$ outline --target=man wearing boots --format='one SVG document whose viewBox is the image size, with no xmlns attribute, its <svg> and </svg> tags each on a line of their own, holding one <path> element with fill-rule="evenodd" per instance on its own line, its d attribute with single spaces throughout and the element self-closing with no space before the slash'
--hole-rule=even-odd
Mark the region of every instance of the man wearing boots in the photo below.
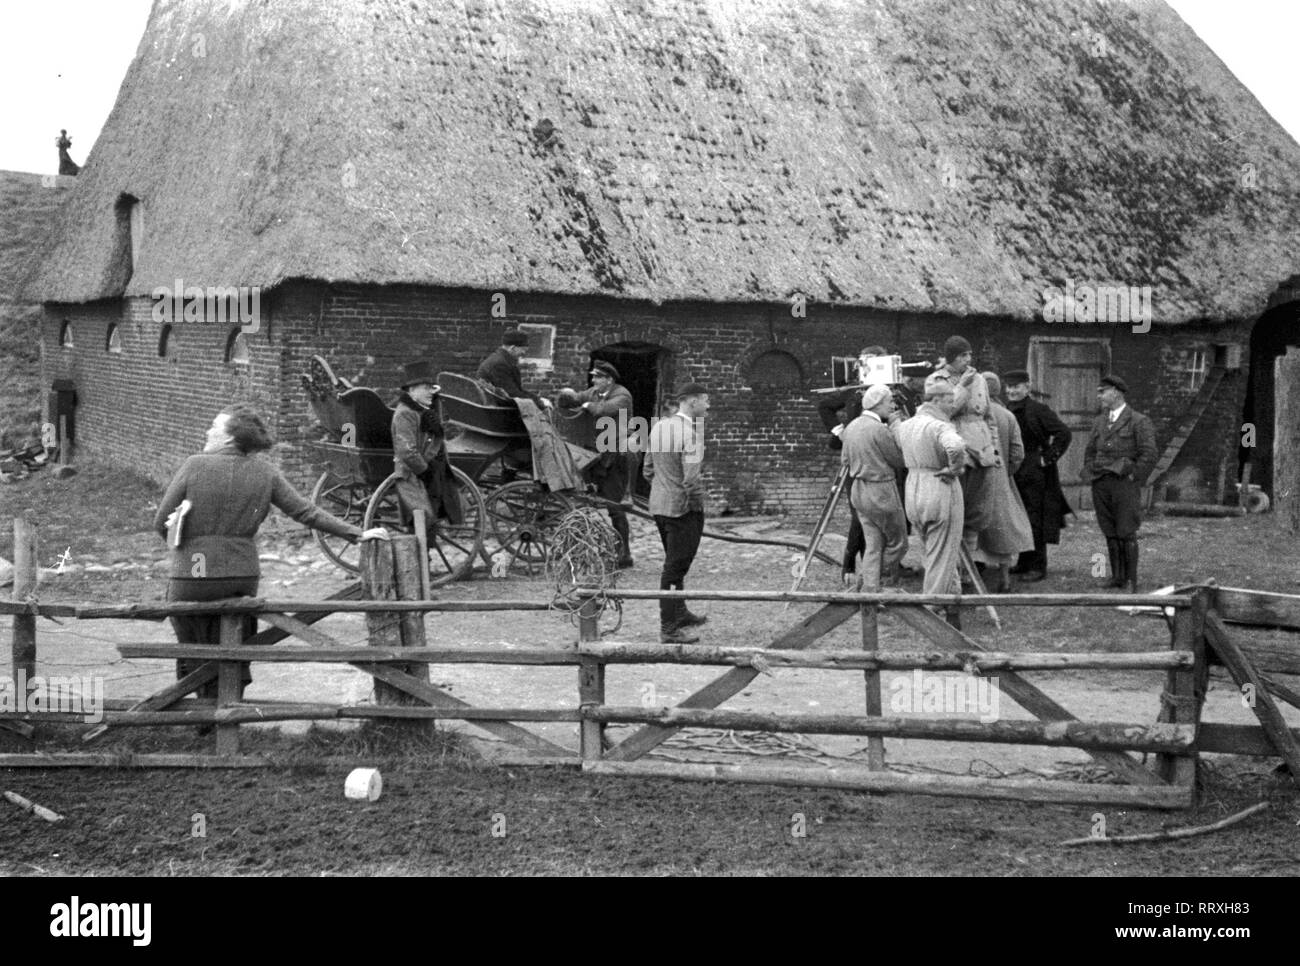
<svg viewBox="0 0 1300 966">
<path fill-rule="evenodd" d="M 882 583 L 889 587 L 899 587 L 899 566 L 907 550 L 907 526 L 896 483 L 896 473 L 904 467 L 903 456 L 891 426 L 900 421 L 889 386 L 877 385 L 868 388 L 862 395 L 862 413 L 845 428 L 841 436 L 843 465 L 847 467 L 852 484 L 850 500 L 864 534 L 864 550 L 856 572 L 862 587 L 868 590 L 878 589 Z"/>
<path fill-rule="evenodd" d="M 1020 426 L 1025 453 L 1023 462 L 1015 474 L 1015 481 L 1021 495 L 1033 531 L 1034 549 L 1021 554 L 1016 566 L 1011 572 L 1019 575 L 1024 582 L 1040 582 L 1047 573 L 1047 544 L 1057 544 L 1067 515 L 1072 511 L 1061 488 L 1057 463 L 1071 443 L 1072 433 L 1051 408 L 1030 396 L 1030 374 L 1023 369 L 1004 373 L 1003 380 L 1009 408 Z"/>
<path fill-rule="evenodd" d="M 709 408 L 708 391 L 697 383 L 688 383 L 677 392 L 678 408 L 675 414 L 659 421 L 650 431 L 643 473 L 651 482 L 649 509 L 660 535 L 665 556 L 660 585 L 660 590 L 683 589 L 685 577 L 697 552 L 704 526 L 704 489 L 702 467 L 704 449 L 703 418 Z M 689 611 L 684 600 L 660 600 L 661 643 L 694 644 L 700 639 L 688 629 L 706 622 L 707 618 Z"/>
<path fill-rule="evenodd" d="M 956 407 L 953 388 L 944 376 L 936 372 L 925 381 L 925 400 L 914 417 L 898 424 L 897 435 L 904 461 L 908 471 L 905 504 L 908 518 L 923 540 L 925 571 L 922 593 L 927 594 L 956 593 L 960 589 L 957 570 L 963 532 L 964 514 L 961 478 L 967 446 L 952 424 L 951 415 Z M 957 607 L 948 608 L 947 619 L 955 626 L 961 626 Z"/>
<path fill-rule="evenodd" d="M 1119 376 L 1107 375 L 1100 380 L 1098 395 L 1102 413 L 1095 422 L 1085 451 L 1084 473 L 1091 480 L 1093 501 L 1099 527 L 1106 538 L 1112 574 L 1110 587 L 1127 587 L 1136 594 L 1138 585 L 1138 532 L 1141 521 L 1140 490 L 1159 458 L 1153 424 L 1147 416 L 1136 412 L 1126 404 L 1127 385 Z"/>
<path fill-rule="evenodd" d="M 615 449 L 601 451 L 599 455 L 584 471 L 584 476 L 595 488 L 596 495 L 614 504 L 622 504 L 628 485 L 628 430 L 633 414 L 633 400 L 629 391 L 619 383 L 619 372 L 610 362 L 596 361 L 589 372 L 593 386 L 579 393 L 567 387 L 559 391 L 560 410 L 582 410 L 595 419 L 598 440 L 614 437 L 617 442 Z M 630 532 L 627 514 L 621 509 L 611 505 L 607 511 L 619 540 L 618 569 L 632 568 L 633 560 L 630 550 Z M 616 430 L 614 434 L 606 434 L 601 427 L 612 424 Z"/>
</svg>

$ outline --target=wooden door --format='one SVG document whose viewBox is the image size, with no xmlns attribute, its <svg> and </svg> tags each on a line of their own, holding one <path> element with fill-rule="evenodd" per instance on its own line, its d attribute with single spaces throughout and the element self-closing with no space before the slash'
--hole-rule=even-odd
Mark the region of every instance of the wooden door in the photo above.
<svg viewBox="0 0 1300 966">
<path fill-rule="evenodd" d="M 1110 348 L 1108 339 L 1056 337 L 1031 337 L 1028 362 L 1032 388 L 1046 395 L 1041 399 L 1054 410 L 1074 435 L 1072 443 L 1058 465 L 1063 489 L 1072 506 L 1077 509 L 1089 509 L 1091 505 L 1090 487 L 1082 478 L 1083 455 L 1093 422 L 1098 412 L 1097 389 L 1099 380 L 1110 368 Z"/>
</svg>

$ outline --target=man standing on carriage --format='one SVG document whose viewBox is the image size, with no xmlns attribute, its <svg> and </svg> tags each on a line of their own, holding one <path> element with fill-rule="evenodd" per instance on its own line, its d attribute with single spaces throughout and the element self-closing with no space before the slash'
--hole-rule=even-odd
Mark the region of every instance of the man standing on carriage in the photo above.
<svg viewBox="0 0 1300 966">
<path fill-rule="evenodd" d="M 535 393 L 525 391 L 522 385 L 522 375 L 518 359 L 523 355 L 528 343 L 527 335 L 519 330 L 504 334 L 502 345 L 486 356 L 478 366 L 476 374 L 478 378 L 513 399 L 528 399 L 542 409 L 551 407 L 550 401 Z"/>
<path fill-rule="evenodd" d="M 403 366 L 401 392 L 392 419 L 395 473 L 398 477 L 397 490 L 404 518 L 413 516 L 415 509 L 423 510 L 430 529 L 442 517 L 455 526 L 463 522 L 462 506 L 447 456 L 444 428 L 434 399 L 441 388 L 436 385 L 433 367 L 429 362 L 415 362 Z"/>
<path fill-rule="evenodd" d="M 566 387 L 560 391 L 558 400 L 561 411 L 580 411 L 588 413 L 596 422 L 599 440 L 613 439 L 617 444 L 612 448 L 596 445 L 600 455 L 583 470 L 585 478 L 595 487 L 596 495 L 609 502 L 608 514 L 619 539 L 618 569 L 631 568 L 633 564 L 630 548 L 630 532 L 627 514 L 620 508 L 629 484 L 628 462 L 631 455 L 628 444 L 628 431 L 633 415 L 633 400 L 629 391 L 620 383 L 618 370 L 608 362 L 596 361 L 589 372 L 593 385 L 580 393 Z M 605 424 L 617 427 L 613 435 L 599 431 Z"/>
</svg>

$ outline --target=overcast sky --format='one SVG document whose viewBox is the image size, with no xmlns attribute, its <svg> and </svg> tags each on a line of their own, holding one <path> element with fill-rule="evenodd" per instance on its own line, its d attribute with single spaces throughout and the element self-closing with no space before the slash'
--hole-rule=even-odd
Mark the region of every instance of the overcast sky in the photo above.
<svg viewBox="0 0 1300 966">
<path fill-rule="evenodd" d="M 79 163 L 84 162 L 113 105 L 120 84 L 143 34 L 152 0 L 6 0 L 0 8 L 0 164 L 0 169 L 48 173 L 58 170 L 54 141 L 62 127 L 73 137 L 72 156 Z M 1300 0 L 1170 0 L 1171 4 L 1294 138 L 1300 141 L 1300 105 L 1294 68 L 1300 36 Z"/>
</svg>

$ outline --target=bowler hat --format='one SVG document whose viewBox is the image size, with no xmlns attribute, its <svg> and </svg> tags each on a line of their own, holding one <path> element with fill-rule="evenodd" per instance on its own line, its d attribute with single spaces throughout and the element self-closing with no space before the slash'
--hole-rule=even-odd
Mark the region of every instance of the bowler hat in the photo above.
<svg viewBox="0 0 1300 966">
<path fill-rule="evenodd" d="M 699 383 L 691 382 L 679 388 L 676 393 L 676 397 L 679 399 L 690 396 L 703 395 L 708 395 L 708 390 Z"/>
<path fill-rule="evenodd" d="M 1011 370 L 1003 374 L 1001 378 L 1003 383 L 1008 386 L 1027 384 L 1031 381 L 1030 374 L 1025 370 Z"/>
<path fill-rule="evenodd" d="M 1110 374 L 1101 378 L 1099 382 L 1101 386 L 1111 386 L 1127 396 L 1128 390 L 1127 385 L 1123 379 L 1116 375 Z"/>
<path fill-rule="evenodd" d="M 604 361 L 597 361 L 592 364 L 590 375 L 604 374 L 616 382 L 619 380 L 619 371 L 611 364 Z"/>
<path fill-rule="evenodd" d="M 400 388 L 405 389 L 410 386 L 421 383 L 436 385 L 436 376 L 432 364 L 426 361 L 419 361 L 406 364 L 402 367 L 401 380 L 399 384 Z"/>
<path fill-rule="evenodd" d="M 525 333 L 518 331 L 511 331 L 504 335 L 502 344 L 508 346 L 526 346 L 529 340 Z"/>
</svg>

